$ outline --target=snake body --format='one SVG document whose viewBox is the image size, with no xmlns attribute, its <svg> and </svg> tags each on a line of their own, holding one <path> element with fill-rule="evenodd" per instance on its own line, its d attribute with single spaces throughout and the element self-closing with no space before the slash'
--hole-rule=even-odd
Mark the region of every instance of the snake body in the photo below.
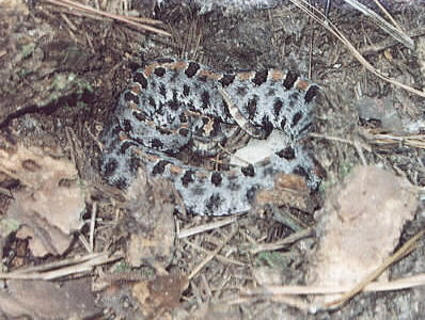
<svg viewBox="0 0 425 320">
<path fill-rule="evenodd" d="M 320 180 L 314 172 L 314 163 L 299 141 L 312 127 L 314 99 L 320 89 L 317 85 L 294 73 L 275 69 L 230 73 L 219 72 L 192 61 L 165 58 L 153 61 L 135 72 L 132 81 L 121 95 L 112 119 L 105 130 L 101 139 L 104 145 L 104 151 L 101 162 L 101 172 L 108 183 L 122 189 L 129 188 L 141 164 L 153 175 L 171 179 L 182 198 L 188 212 L 201 215 L 225 215 L 245 212 L 251 208 L 257 190 L 274 187 L 274 176 L 280 172 L 302 175 L 311 188 L 316 188 Z M 186 151 L 201 157 L 213 157 L 218 151 L 217 145 L 224 145 L 236 130 L 242 130 L 252 136 L 262 139 L 268 136 L 272 130 L 281 130 L 285 136 L 281 149 L 259 163 L 224 171 L 210 170 L 182 162 L 176 155 Z"/>
</svg>

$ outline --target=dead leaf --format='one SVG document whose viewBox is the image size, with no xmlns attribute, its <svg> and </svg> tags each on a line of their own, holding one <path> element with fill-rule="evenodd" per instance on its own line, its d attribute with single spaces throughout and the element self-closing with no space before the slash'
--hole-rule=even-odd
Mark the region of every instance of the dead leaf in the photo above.
<svg viewBox="0 0 425 320">
<path fill-rule="evenodd" d="M 281 173 L 276 175 L 274 188 L 270 190 L 260 190 L 256 196 L 256 204 L 261 206 L 269 204 L 280 206 L 284 206 L 284 205 L 304 211 L 309 213 L 313 212 L 316 205 L 314 200 L 311 196 L 308 188 L 306 184 L 305 179 L 298 175 Z"/>
<path fill-rule="evenodd" d="M 162 179 L 151 179 L 148 181 L 144 172 L 140 169 L 138 177 L 133 183 L 128 192 L 130 216 L 132 217 L 130 241 L 127 252 L 127 259 L 130 264 L 137 267 L 143 264 L 147 264 L 152 266 L 160 272 L 164 270 L 172 260 L 174 250 L 175 232 L 173 193 L 169 191 L 173 188 L 169 181 Z"/>
<path fill-rule="evenodd" d="M 68 319 L 72 317 L 81 318 L 97 315 L 100 311 L 95 304 L 95 299 L 91 291 L 90 281 L 86 279 L 79 279 L 65 282 L 62 286 L 57 283 L 43 281 L 9 280 L 7 283 L 8 288 L 7 292 L 0 291 L 0 311 L 9 318 L 25 317 L 39 319 Z"/>
<path fill-rule="evenodd" d="M 157 315 L 161 312 L 167 312 L 179 306 L 182 293 L 187 289 L 189 282 L 187 276 L 182 274 L 176 274 L 174 275 L 169 275 L 159 276 L 152 280 L 140 282 L 134 285 L 133 290 L 133 295 L 140 302 L 144 314 L 148 317 L 151 315 Z"/>
<path fill-rule="evenodd" d="M 34 223 L 33 227 L 29 227 L 23 224 L 16 234 L 16 237 L 20 239 L 29 239 L 29 248 L 34 256 L 41 257 L 45 256 L 48 254 L 61 255 L 69 246 L 72 238 L 47 225 L 41 227 Z M 47 231 L 47 234 L 40 235 L 40 236 L 35 233 L 39 230 L 43 230 Z"/>
<path fill-rule="evenodd" d="M 102 304 L 109 314 L 113 314 L 118 319 L 143 319 L 143 316 L 138 307 L 137 309 L 138 301 L 132 296 L 132 285 L 142 280 L 140 272 L 123 272 L 108 274 L 101 274 L 94 284 L 95 290 L 104 290 L 100 295 L 99 300 Z"/>
<path fill-rule="evenodd" d="M 336 186 L 329 194 L 324 207 L 320 213 L 318 228 L 319 248 L 314 258 L 316 262 L 310 270 L 308 277 L 313 284 L 329 286 L 335 285 L 348 286 L 355 284 L 378 267 L 390 254 L 398 242 L 403 225 L 408 220 L 413 218 L 417 204 L 417 192 L 405 178 L 398 177 L 388 171 L 372 166 L 356 167 L 342 186 Z M 325 299 L 327 301 L 334 299 L 334 295 Z"/>
<path fill-rule="evenodd" d="M 43 256 L 49 253 L 56 255 L 61 254 L 68 248 L 73 238 L 72 233 L 80 228 L 80 214 L 85 209 L 84 195 L 77 179 L 77 170 L 71 162 L 63 159 L 55 159 L 47 155 L 41 150 L 37 148 L 28 148 L 18 145 L 13 148 L 5 149 L 0 149 L 0 170 L 17 179 L 27 187 L 13 194 L 14 200 L 8 208 L 7 216 L 18 221 L 21 226 L 26 226 L 16 234 L 21 237 L 30 239 L 30 247 L 34 250 L 33 254 L 37 256 Z"/>
</svg>

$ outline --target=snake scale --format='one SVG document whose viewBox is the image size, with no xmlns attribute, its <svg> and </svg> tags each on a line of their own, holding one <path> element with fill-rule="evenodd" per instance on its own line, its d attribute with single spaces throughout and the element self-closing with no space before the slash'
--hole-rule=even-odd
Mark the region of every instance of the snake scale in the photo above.
<svg viewBox="0 0 425 320">
<path fill-rule="evenodd" d="M 153 60 L 135 72 L 132 81 L 121 95 L 111 121 L 106 127 L 101 138 L 104 148 L 100 166 L 102 174 L 108 183 L 121 189 L 127 189 L 135 178 L 138 169 L 142 164 L 151 176 L 158 176 L 170 179 L 181 196 L 187 211 L 193 214 L 214 216 L 243 213 L 252 207 L 257 190 L 273 188 L 275 175 L 280 172 L 297 174 L 303 177 L 312 189 L 316 188 L 321 180 L 315 173 L 314 162 L 299 140 L 312 128 L 314 100 L 320 90 L 318 85 L 292 72 L 275 69 L 268 69 L 230 73 L 218 72 L 208 67 L 192 61 L 169 58 Z M 188 151 L 201 158 L 212 157 L 218 153 L 218 146 L 225 146 L 227 141 L 239 129 L 255 138 L 264 139 L 274 130 L 281 130 L 285 136 L 281 149 L 260 162 L 226 170 L 212 170 L 184 162 L 176 155 Z"/>
</svg>

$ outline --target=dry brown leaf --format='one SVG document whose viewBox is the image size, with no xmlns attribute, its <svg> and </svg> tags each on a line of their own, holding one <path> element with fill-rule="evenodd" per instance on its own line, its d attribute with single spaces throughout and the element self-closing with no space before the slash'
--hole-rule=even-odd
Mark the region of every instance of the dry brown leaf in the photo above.
<svg viewBox="0 0 425 320">
<path fill-rule="evenodd" d="M 62 233 L 58 230 L 46 224 L 42 227 L 38 226 L 38 224 L 34 223 L 33 227 L 29 227 L 23 224 L 16 234 L 16 237 L 20 239 L 29 239 L 28 246 L 34 256 L 38 257 L 42 257 L 48 254 L 60 255 L 68 248 L 73 238 Z M 37 232 L 41 230 L 46 231 L 49 236 L 43 235 L 38 235 Z M 34 217 L 30 218 L 34 221 Z"/>
<path fill-rule="evenodd" d="M 101 310 L 96 307 L 94 297 L 91 291 L 91 283 L 85 279 L 66 281 L 63 285 L 51 282 L 41 281 L 8 280 L 8 291 L 0 291 L 0 311 L 9 318 L 26 317 L 34 319 L 67 319 L 74 317 L 80 319 L 98 314 Z"/>
<path fill-rule="evenodd" d="M 42 256 L 48 253 L 56 255 L 61 254 L 68 248 L 72 238 L 72 232 L 78 230 L 80 225 L 80 214 L 85 209 L 84 195 L 77 179 L 77 172 L 75 166 L 69 161 L 62 159 L 55 159 L 46 155 L 38 148 L 27 148 L 19 144 L 16 148 L 5 150 L 0 148 L 0 170 L 19 180 L 26 188 L 14 193 L 14 200 L 8 209 L 8 217 L 18 220 L 25 228 L 18 232 L 18 236 L 25 238 L 30 238 L 30 245 L 35 255 Z"/>
<path fill-rule="evenodd" d="M 262 206 L 262 205 L 271 204 L 279 206 L 289 206 L 307 212 L 313 212 L 315 205 L 315 203 L 310 194 L 304 178 L 297 175 L 280 173 L 276 175 L 274 188 L 270 190 L 260 190 L 256 196 L 256 204 Z"/>
<path fill-rule="evenodd" d="M 377 268 L 390 254 L 398 242 L 401 230 L 406 221 L 413 218 L 417 204 L 417 192 L 405 178 L 397 177 L 392 173 L 376 167 L 366 166 L 355 168 L 343 186 L 336 186 L 329 194 L 324 207 L 320 213 L 318 229 L 319 243 L 319 248 L 314 259 L 316 262 L 309 272 L 310 282 L 317 285 L 331 286 L 336 285 L 347 286 L 354 285 Z M 326 301 L 332 300 L 336 297 L 327 297 Z"/>
<path fill-rule="evenodd" d="M 152 315 L 157 315 L 161 313 L 169 311 L 179 306 L 182 293 L 187 289 L 189 282 L 187 276 L 182 274 L 175 274 L 173 275 L 168 275 L 160 276 L 150 281 L 145 281 L 135 284 L 132 291 L 134 296 L 141 304 L 144 315 L 148 317 Z"/>
<path fill-rule="evenodd" d="M 137 267 L 143 264 L 148 264 L 154 266 L 158 271 L 163 270 L 167 267 L 173 257 L 175 236 L 175 225 L 173 213 L 174 209 L 172 186 L 168 181 L 152 179 L 148 182 L 144 172 L 140 169 L 140 173 L 128 192 L 130 216 L 133 218 L 129 245 L 127 252 L 127 261 L 133 266 Z"/>
</svg>

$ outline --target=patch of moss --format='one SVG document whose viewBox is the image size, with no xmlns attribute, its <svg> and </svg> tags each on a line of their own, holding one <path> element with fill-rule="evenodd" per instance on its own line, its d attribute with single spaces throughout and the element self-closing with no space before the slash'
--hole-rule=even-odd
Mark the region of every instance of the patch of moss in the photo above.
<svg viewBox="0 0 425 320">
<path fill-rule="evenodd" d="M 36 44 L 35 46 L 35 43 L 28 43 L 30 44 L 23 45 L 21 49 L 21 55 L 23 59 L 25 59 L 29 57 L 33 54 Z"/>
<path fill-rule="evenodd" d="M 287 266 L 292 260 L 293 259 L 289 257 L 287 253 L 278 252 L 274 251 L 275 252 L 263 252 L 259 253 L 256 257 L 256 264 L 259 265 L 266 265 L 272 267 L 278 267 L 283 268 Z"/>
</svg>

